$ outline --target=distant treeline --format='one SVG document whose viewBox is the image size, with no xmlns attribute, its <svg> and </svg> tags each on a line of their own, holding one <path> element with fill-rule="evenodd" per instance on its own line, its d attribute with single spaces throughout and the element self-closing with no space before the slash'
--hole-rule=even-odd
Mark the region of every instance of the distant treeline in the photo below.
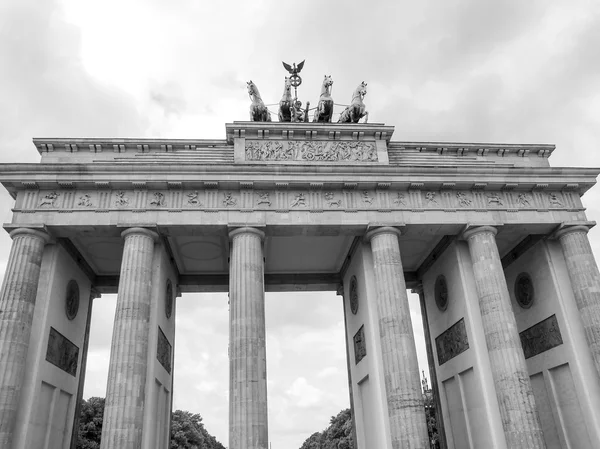
<svg viewBox="0 0 600 449">
<path fill-rule="evenodd" d="M 176 410 L 172 415 L 170 449 L 225 449 L 225 447 L 210 434 L 205 428 L 200 414 L 193 414 L 187 411 Z M 99 449 L 102 429 L 105 398 L 92 397 L 87 400 L 82 401 L 78 434 L 77 449 Z"/>
</svg>

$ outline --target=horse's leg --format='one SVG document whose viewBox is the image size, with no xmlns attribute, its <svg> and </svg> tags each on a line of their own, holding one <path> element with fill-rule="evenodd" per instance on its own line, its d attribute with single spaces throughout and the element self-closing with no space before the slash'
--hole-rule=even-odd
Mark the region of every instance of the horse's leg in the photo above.
<svg viewBox="0 0 600 449">
<path fill-rule="evenodd" d="M 366 111 L 364 112 L 364 116 L 365 118 L 364 123 L 367 123 L 368 121 L 368 115 L 369 115 L 368 111 Z"/>
</svg>

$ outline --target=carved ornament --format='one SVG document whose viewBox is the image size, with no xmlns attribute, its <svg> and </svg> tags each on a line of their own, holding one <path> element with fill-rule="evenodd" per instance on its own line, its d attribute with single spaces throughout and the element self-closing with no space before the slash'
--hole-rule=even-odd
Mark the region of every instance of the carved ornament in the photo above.
<svg viewBox="0 0 600 449">
<path fill-rule="evenodd" d="M 356 333 L 353 338 L 354 346 L 355 360 L 355 364 L 357 364 L 365 357 L 367 352 L 366 347 L 364 328 L 364 324 Z"/>
<path fill-rule="evenodd" d="M 435 339 L 438 358 L 438 363 L 440 366 L 470 348 L 469 347 L 468 337 L 463 317 L 460 320 L 445 331 Z"/>
<path fill-rule="evenodd" d="M 524 353 L 525 359 L 528 359 L 555 347 L 563 344 L 563 340 L 556 316 L 557 315 L 553 315 L 548 318 L 523 331 L 519 334 Z"/>
<path fill-rule="evenodd" d="M 79 348 L 73 343 L 54 328 L 50 327 L 46 357 L 46 360 L 65 372 L 75 377 L 77 373 L 78 359 Z"/>
<path fill-rule="evenodd" d="M 352 314 L 356 315 L 358 311 L 359 305 L 359 300 L 358 291 L 357 280 L 356 276 L 352 275 L 350 282 L 350 307 Z"/>
<path fill-rule="evenodd" d="M 519 305 L 524 308 L 530 308 L 533 303 L 535 296 L 534 288 L 532 280 L 529 274 L 525 272 L 518 275 L 515 281 L 514 291 L 515 297 Z"/>
<path fill-rule="evenodd" d="M 246 160 L 251 161 L 297 161 L 330 162 L 378 162 L 378 157 L 375 142 L 349 141 L 339 141 L 335 142 L 325 141 L 247 141 L 245 145 Z"/>
<path fill-rule="evenodd" d="M 73 320 L 77 315 L 79 309 L 80 297 L 79 288 L 77 282 L 74 280 L 70 280 L 67 286 L 66 292 L 65 305 L 65 311 L 66 315 L 69 320 Z"/>
<path fill-rule="evenodd" d="M 165 335 L 159 325 L 158 329 L 157 350 L 157 359 L 159 362 L 168 373 L 171 374 L 172 366 L 171 362 L 172 360 L 172 346 Z"/>
</svg>

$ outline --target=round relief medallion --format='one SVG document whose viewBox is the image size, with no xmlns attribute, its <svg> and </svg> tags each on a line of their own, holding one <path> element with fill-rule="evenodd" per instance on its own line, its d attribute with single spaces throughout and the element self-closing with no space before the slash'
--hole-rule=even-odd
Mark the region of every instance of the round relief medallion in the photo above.
<svg viewBox="0 0 600 449">
<path fill-rule="evenodd" d="M 445 311 L 447 307 L 448 303 L 448 292 L 446 280 L 443 275 L 439 275 L 436 280 L 435 285 L 435 300 L 437 305 L 440 310 Z"/>
<path fill-rule="evenodd" d="M 350 305 L 351 311 L 353 314 L 357 314 L 359 303 L 358 293 L 357 280 L 356 276 L 352 276 L 350 283 Z"/>
<path fill-rule="evenodd" d="M 77 282 L 74 280 L 70 280 L 67 286 L 66 292 L 65 307 L 65 311 L 66 315 L 69 320 L 73 320 L 77 315 L 79 307 L 79 288 Z"/>
<path fill-rule="evenodd" d="M 534 290 L 533 283 L 529 274 L 525 272 L 518 274 L 515 283 L 514 291 L 516 299 L 519 305 L 524 308 L 528 308 L 532 305 L 534 298 Z"/>
<path fill-rule="evenodd" d="M 173 293 L 172 284 L 170 280 L 167 280 L 166 290 L 165 303 L 165 313 L 167 318 L 170 318 L 172 314 L 173 304 Z"/>
</svg>

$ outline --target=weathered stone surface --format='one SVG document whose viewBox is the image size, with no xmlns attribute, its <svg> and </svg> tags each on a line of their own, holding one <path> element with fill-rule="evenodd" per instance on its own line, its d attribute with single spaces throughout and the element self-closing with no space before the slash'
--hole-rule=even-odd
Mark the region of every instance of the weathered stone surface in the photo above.
<svg viewBox="0 0 600 449">
<path fill-rule="evenodd" d="M 564 254 L 568 272 L 578 310 L 579 310 L 586 337 L 598 374 L 600 375 L 600 273 L 587 236 L 588 228 L 584 226 L 571 226 L 560 230 L 557 234 Z"/>
<path fill-rule="evenodd" d="M 230 273 L 230 400 L 229 449 L 268 449 L 267 382 L 266 375 L 266 352 L 264 286 L 264 268 L 262 244 L 264 233 L 256 228 L 238 228 L 229 233 L 232 243 Z"/>
<path fill-rule="evenodd" d="M 77 346 L 51 326 L 49 334 L 48 344 L 46 354 L 46 360 L 62 370 L 73 376 L 76 376 L 77 370 L 79 350 Z"/>
<path fill-rule="evenodd" d="M 468 242 L 473 268 L 474 278 L 479 301 L 483 327 L 507 445 L 511 449 L 545 448 L 541 426 L 526 365 L 507 286 L 495 239 L 497 231 L 494 227 L 480 226 L 466 231 L 464 237 Z"/>
<path fill-rule="evenodd" d="M 440 366 L 470 348 L 469 347 L 468 337 L 463 317 L 460 320 L 445 331 L 435 339 L 438 358 L 438 363 Z"/>
<path fill-rule="evenodd" d="M 396 228 L 382 227 L 368 233 L 367 238 L 371 243 L 377 292 L 377 308 L 382 352 L 383 366 L 386 388 L 392 445 L 393 449 L 407 448 L 424 449 L 429 447 L 415 343 L 412 328 L 410 312 L 399 247 L 398 236 L 400 232 Z"/>
<path fill-rule="evenodd" d="M 354 343 L 355 363 L 357 364 L 366 356 L 367 352 L 365 339 L 364 326 L 361 326 L 359 330 L 356 333 L 353 338 Z"/>
<path fill-rule="evenodd" d="M 553 315 L 548 318 L 521 332 L 520 337 L 523 348 L 525 359 L 533 357 L 557 346 L 563 344 L 563 340 L 556 316 L 557 315 Z"/>
<path fill-rule="evenodd" d="M 20 228 L 10 232 L 13 241 L 0 297 L 0 447 L 10 447 L 13 434 L 29 344 L 42 258 L 44 247 L 50 237 L 44 232 L 32 229 Z"/>
<path fill-rule="evenodd" d="M 154 243 L 158 236 L 152 231 L 141 228 L 130 228 L 122 233 L 125 243 L 121 268 L 111 352 L 107 391 L 101 442 L 101 449 L 140 448 L 142 440 L 145 388 L 147 368 L 151 289 L 152 281 L 152 266 Z"/>
<path fill-rule="evenodd" d="M 157 359 L 167 372 L 171 375 L 172 363 L 172 346 L 165 335 L 161 328 L 159 326 L 158 330 L 157 351 Z"/>
</svg>

